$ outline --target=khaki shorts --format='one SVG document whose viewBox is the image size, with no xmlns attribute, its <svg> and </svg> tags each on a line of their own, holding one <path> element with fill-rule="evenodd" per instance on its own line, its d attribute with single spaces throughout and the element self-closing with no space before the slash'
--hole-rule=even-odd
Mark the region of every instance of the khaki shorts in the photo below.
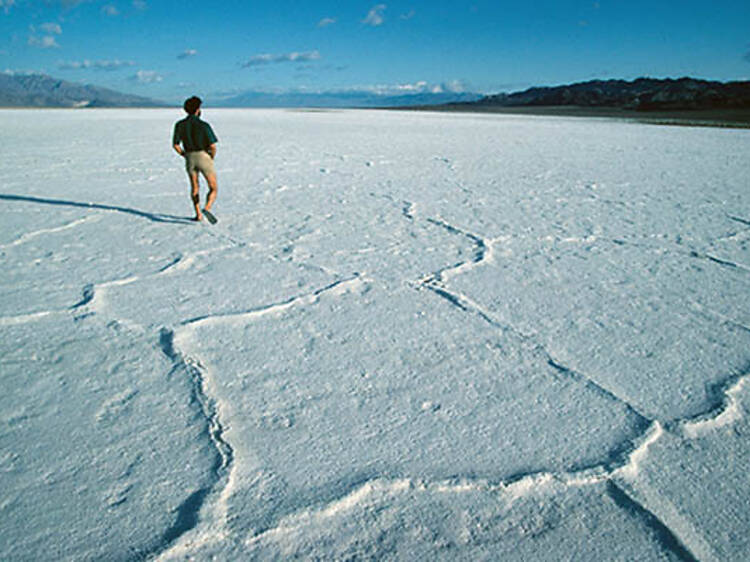
<svg viewBox="0 0 750 562">
<path fill-rule="evenodd" d="M 205 178 L 215 174 L 215 170 L 213 160 L 207 152 L 203 151 L 195 151 L 193 152 L 186 152 L 185 156 L 187 173 L 191 175 L 199 172 L 204 175 Z"/>
</svg>

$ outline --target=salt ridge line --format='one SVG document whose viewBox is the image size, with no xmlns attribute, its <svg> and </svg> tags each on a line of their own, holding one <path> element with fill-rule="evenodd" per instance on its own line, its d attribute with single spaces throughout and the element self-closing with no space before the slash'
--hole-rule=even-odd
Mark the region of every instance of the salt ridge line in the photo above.
<svg viewBox="0 0 750 562">
<path fill-rule="evenodd" d="M 666 246 L 662 244 L 648 244 L 641 242 L 613 238 L 608 241 L 619 246 L 630 246 L 647 250 L 671 254 L 676 254 L 690 258 L 703 260 L 728 268 L 736 269 L 745 272 L 750 272 L 750 266 L 742 263 L 718 257 L 710 253 L 692 248 L 683 243 L 675 241 L 672 245 Z M 719 241 L 731 239 L 727 238 L 714 240 L 712 243 Z"/>
<path fill-rule="evenodd" d="M 572 472 L 548 472 L 524 474 L 504 482 L 494 483 L 487 480 L 474 480 L 464 479 L 435 482 L 407 479 L 375 479 L 362 484 L 345 495 L 317 508 L 307 509 L 285 516 L 276 526 L 248 539 L 245 544 L 249 547 L 266 539 L 292 532 L 313 522 L 319 522 L 349 510 L 357 509 L 378 500 L 372 496 L 379 494 L 395 495 L 412 491 L 446 494 L 459 494 L 471 492 L 497 493 L 510 501 L 535 493 L 543 492 L 556 493 L 556 487 L 583 487 L 606 483 L 608 492 L 620 507 L 634 512 L 654 530 L 665 547 L 684 560 L 697 560 L 696 553 L 704 560 L 719 560 L 704 538 L 677 513 L 668 515 L 669 520 L 679 520 L 678 528 L 689 530 L 679 534 L 644 504 L 631 489 L 631 484 L 637 481 L 640 467 L 648 456 L 648 450 L 668 432 L 693 440 L 737 422 L 746 415 L 738 397 L 750 382 L 750 372 L 738 378 L 736 382 L 725 390 L 725 401 L 720 410 L 711 418 L 701 415 L 673 422 L 667 429 L 658 419 L 651 424 L 639 442 L 629 453 L 626 460 L 618 466 L 608 468 L 604 463 Z"/>
<path fill-rule="evenodd" d="M 140 276 L 131 276 L 104 282 L 86 284 L 81 292 L 81 300 L 74 304 L 63 309 L 56 309 L 25 314 L 0 317 L 0 326 L 13 326 L 32 322 L 51 315 L 65 314 L 84 308 L 83 314 L 76 315 L 77 320 L 96 312 L 94 301 L 97 297 L 101 299 L 103 290 L 115 286 L 121 286 L 131 284 L 141 280 L 168 274 L 186 269 L 193 265 L 195 258 L 201 255 L 210 253 L 214 250 L 207 250 L 186 256 L 180 254 L 171 262 L 156 272 Z M 89 218 L 85 218 L 73 222 L 83 222 Z"/>
<path fill-rule="evenodd" d="M 678 534 L 658 516 L 647 508 L 645 504 L 637 500 L 622 487 L 610 479 L 607 483 L 607 494 L 619 508 L 639 518 L 646 527 L 650 529 L 654 537 L 667 552 L 671 552 L 678 559 L 687 562 L 699 562 L 694 552 L 700 552 L 702 560 L 716 560 L 714 556 L 708 555 L 713 551 L 701 537 L 698 531 L 691 526 L 687 528 L 683 525 L 675 525 L 683 532 Z M 684 535 L 685 539 L 681 539 L 680 535 Z"/>
<path fill-rule="evenodd" d="M 123 278 L 105 282 L 97 283 L 91 283 L 84 286 L 82 299 L 70 309 L 73 310 L 84 309 L 84 313 L 91 312 L 101 306 L 101 302 L 94 302 L 104 300 L 103 295 L 107 288 L 114 286 L 124 286 L 138 281 L 143 277 L 136 275 L 132 275 Z"/>
<path fill-rule="evenodd" d="M 709 261 L 722 266 L 741 270 L 746 272 L 750 272 L 750 266 L 730 260 L 717 257 L 707 252 L 703 252 L 693 249 L 682 252 L 689 257 Z"/>
<path fill-rule="evenodd" d="M 217 477 L 212 490 L 207 490 L 201 501 L 194 505 L 194 514 L 190 519 L 194 524 L 189 528 L 181 529 L 179 534 L 173 537 L 155 557 L 159 559 L 188 554 L 197 546 L 204 546 L 222 540 L 226 535 L 224 528 L 229 510 L 228 503 L 236 483 L 236 464 L 234 452 L 230 442 L 224 437 L 225 429 L 221 422 L 222 402 L 214 398 L 211 391 L 213 376 L 209 369 L 202 365 L 199 358 L 187 354 L 184 350 L 193 332 L 202 326 L 211 326 L 222 322 L 249 321 L 271 315 L 277 316 L 295 307 L 315 305 L 324 296 L 340 296 L 366 287 L 369 281 L 358 274 L 349 279 L 336 281 L 314 291 L 277 303 L 242 312 L 219 315 L 209 315 L 184 321 L 174 330 L 162 327 L 160 341 L 163 352 L 175 363 L 174 370 L 185 369 L 190 374 L 195 394 L 208 421 L 211 439 L 219 453 L 221 461 L 215 472 Z M 221 491 L 213 505 L 212 517 L 202 525 L 199 516 L 209 496 L 214 495 L 222 482 Z"/>
<path fill-rule="evenodd" d="M 7 249 L 27 242 L 41 235 L 54 233 L 70 229 L 85 223 L 91 220 L 97 220 L 101 217 L 95 216 L 86 216 L 57 227 L 47 228 L 25 233 L 16 239 L 6 244 L 0 245 L 0 249 Z"/>
<path fill-rule="evenodd" d="M 726 216 L 730 219 L 736 222 L 738 222 L 747 226 L 750 226 L 750 219 L 747 219 L 734 215 L 727 214 Z"/>
<path fill-rule="evenodd" d="M 711 318 L 718 321 L 722 324 L 727 324 L 743 331 L 750 332 L 750 326 L 747 325 L 718 311 L 712 309 L 691 299 L 685 301 L 694 309 L 693 312 L 697 315 L 701 315 L 704 317 Z"/>
<path fill-rule="evenodd" d="M 13 316 L 0 317 L 0 327 L 10 326 L 14 326 L 29 323 L 51 315 L 67 313 L 67 310 L 52 310 Z"/>
<path fill-rule="evenodd" d="M 682 423 L 677 425 L 683 437 L 690 439 L 697 439 L 717 429 L 731 425 L 742 419 L 745 413 L 742 407 L 739 396 L 750 382 L 750 375 L 737 377 L 734 381 L 725 387 L 723 404 L 718 410 L 713 417 L 702 416 L 698 416 Z"/>
<path fill-rule="evenodd" d="M 410 221 L 415 221 L 416 217 L 416 204 L 408 200 L 395 198 L 387 193 L 380 194 L 375 192 L 370 192 L 368 196 L 378 199 L 384 199 L 395 205 L 400 207 L 400 212 L 403 217 Z"/>
<path fill-rule="evenodd" d="M 472 233 L 468 231 L 455 226 L 449 223 L 440 217 L 435 218 L 428 218 L 427 222 L 442 228 L 452 234 L 459 235 L 467 238 L 473 242 L 475 247 L 473 258 L 442 269 L 426 278 L 427 282 L 445 283 L 451 277 L 457 276 L 482 264 L 494 261 L 493 248 L 494 241 Z"/>
<path fill-rule="evenodd" d="M 164 266 L 155 273 L 148 276 L 170 275 L 174 273 L 186 270 L 193 266 L 198 258 L 208 255 L 213 255 L 228 250 L 233 250 L 236 246 L 229 244 L 222 247 L 212 248 L 192 252 L 186 255 L 181 252 L 177 252 L 175 258 L 168 264 Z"/>
<path fill-rule="evenodd" d="M 696 301 L 682 293 L 674 290 L 667 283 L 660 283 L 660 290 L 669 294 L 686 305 L 686 309 L 693 314 L 707 318 L 712 318 L 723 324 L 727 324 L 744 331 L 750 332 L 750 326 L 742 322 L 724 314 Z M 682 244 L 676 243 L 678 249 L 661 246 L 650 246 L 638 243 L 624 241 L 616 239 L 606 240 L 619 246 L 629 245 L 640 248 L 644 248 L 665 253 L 676 253 L 695 258 L 703 259 L 732 268 L 738 267 L 742 269 L 745 267 L 731 262 L 726 262 L 716 259 L 711 259 L 704 255 L 699 254 L 695 255 L 685 250 L 679 249 Z M 609 260 L 609 264 L 623 272 L 627 272 L 627 270 L 613 261 Z"/>
<path fill-rule="evenodd" d="M 282 302 L 262 306 L 240 312 L 234 312 L 223 314 L 216 314 L 197 317 L 183 322 L 182 326 L 191 326 L 214 325 L 221 322 L 237 320 L 252 320 L 266 316 L 279 315 L 292 308 L 299 305 L 309 305 L 317 303 L 321 296 L 328 293 L 339 295 L 366 287 L 370 281 L 356 273 L 354 276 L 348 279 L 340 279 L 310 293 L 293 297 Z"/>
<path fill-rule="evenodd" d="M 494 260 L 493 246 L 496 242 L 453 225 L 441 218 L 428 218 L 428 222 L 444 229 L 451 233 L 466 237 L 474 243 L 476 250 L 473 259 L 456 264 L 428 275 L 419 280 L 415 287 L 429 290 L 463 311 L 474 314 L 487 323 L 503 332 L 512 334 L 521 341 L 530 343 L 546 357 L 548 364 L 558 372 L 610 399 L 623 404 L 645 424 L 654 420 L 641 412 L 631 403 L 584 374 L 568 367 L 556 360 L 543 344 L 535 339 L 533 335 L 522 332 L 513 326 L 504 323 L 469 297 L 462 293 L 453 291 L 444 284 L 446 280 Z"/>
<path fill-rule="evenodd" d="M 393 480 L 377 478 L 360 485 L 345 495 L 319 507 L 305 509 L 282 518 L 277 526 L 248 539 L 247 545 L 256 543 L 266 538 L 292 531 L 313 521 L 324 520 L 349 510 L 356 509 L 367 503 L 375 494 L 384 493 L 393 495 L 414 491 L 430 493 L 455 494 L 478 492 L 499 494 L 510 501 L 540 492 L 556 493 L 558 487 L 583 487 L 606 483 L 622 482 L 626 484 L 636 481 L 642 464 L 648 456 L 649 448 L 656 443 L 669 431 L 683 431 L 690 438 L 697 438 L 711 431 L 738 421 L 743 417 L 744 412 L 739 411 L 737 394 L 744 388 L 750 378 L 749 373 L 726 391 L 727 399 L 725 407 L 713 418 L 694 423 L 693 418 L 683 420 L 672 430 L 668 429 L 659 421 L 652 422 L 648 429 L 619 465 L 608 468 L 606 464 L 599 464 L 572 472 L 546 472 L 522 474 L 510 479 L 494 483 L 485 479 L 465 479 L 430 482 L 420 479 L 397 479 Z M 693 432 L 696 437 L 690 437 L 691 431 L 684 431 L 696 423 L 702 424 L 703 432 Z M 669 530 L 667 526 L 660 522 L 664 529 Z M 637 501 L 627 496 L 633 502 Z"/>
<path fill-rule="evenodd" d="M 108 281 L 86 284 L 82 291 L 82 297 L 79 302 L 71 306 L 68 310 L 73 311 L 84 310 L 75 318 L 79 319 L 93 313 L 101 312 L 101 308 L 107 288 L 128 285 L 141 281 L 168 275 L 188 269 L 193 266 L 198 257 L 214 253 L 221 249 L 209 249 L 185 255 L 180 252 L 171 262 L 154 272 L 141 275 L 132 275 Z M 229 246 L 223 249 L 230 249 L 233 247 Z M 50 311 L 53 313 L 58 311 Z"/>
</svg>

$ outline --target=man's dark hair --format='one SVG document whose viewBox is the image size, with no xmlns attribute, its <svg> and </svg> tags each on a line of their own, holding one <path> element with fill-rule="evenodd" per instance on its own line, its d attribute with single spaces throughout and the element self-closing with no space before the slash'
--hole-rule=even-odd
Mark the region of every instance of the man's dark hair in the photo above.
<svg viewBox="0 0 750 562">
<path fill-rule="evenodd" d="M 198 110 L 202 104 L 202 100 L 196 96 L 193 96 L 185 101 L 183 106 L 185 111 L 189 114 L 194 115 Z"/>
</svg>

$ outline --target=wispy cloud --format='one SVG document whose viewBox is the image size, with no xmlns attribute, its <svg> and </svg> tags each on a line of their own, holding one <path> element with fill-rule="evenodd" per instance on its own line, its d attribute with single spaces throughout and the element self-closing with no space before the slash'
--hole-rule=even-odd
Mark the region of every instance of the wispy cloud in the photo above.
<svg viewBox="0 0 750 562">
<path fill-rule="evenodd" d="M 424 81 L 418 81 L 410 83 L 385 84 L 354 86 L 345 90 L 351 92 L 360 92 L 386 96 L 430 93 L 434 94 L 449 93 L 462 93 L 467 91 L 465 85 L 457 80 L 437 84 Z"/>
<path fill-rule="evenodd" d="M 320 60 L 322 55 L 316 50 L 308 52 L 295 52 L 283 54 L 261 54 L 253 56 L 241 65 L 244 68 L 254 67 L 272 64 L 295 62 L 304 62 Z"/>
<path fill-rule="evenodd" d="M 7 68 L 1 73 L 9 76 L 44 76 L 45 74 L 43 71 L 35 70 L 9 69 Z"/>
<path fill-rule="evenodd" d="M 118 16 L 120 13 L 116 6 L 115 6 L 111 4 L 107 4 L 101 8 L 101 12 L 105 15 L 111 17 Z"/>
<path fill-rule="evenodd" d="M 415 17 L 416 13 L 417 12 L 413 9 L 408 12 L 401 15 L 400 18 L 402 20 L 409 20 Z"/>
<path fill-rule="evenodd" d="M 62 34 L 62 29 L 60 25 L 56 23 L 44 23 L 39 26 L 41 30 L 49 34 L 55 34 L 59 35 Z"/>
<path fill-rule="evenodd" d="M 54 35 L 58 35 L 62 34 L 62 29 L 60 25 L 55 23 L 44 23 L 39 26 L 39 30 L 47 34 L 42 36 L 37 34 L 37 30 L 36 26 L 32 25 L 29 26 L 29 30 L 28 45 L 45 49 L 60 47 Z"/>
<path fill-rule="evenodd" d="M 136 74 L 131 77 L 131 81 L 137 82 L 141 84 L 152 84 L 157 83 L 163 81 L 163 76 L 156 71 L 146 70 L 139 70 Z"/>
<path fill-rule="evenodd" d="M 28 45 L 37 47 L 45 49 L 54 48 L 59 48 L 60 46 L 57 42 L 54 36 L 49 35 L 47 36 L 39 37 L 35 35 L 31 35 L 28 39 Z"/>
<path fill-rule="evenodd" d="M 322 19 L 318 22 L 317 27 L 321 28 L 329 26 L 334 24 L 338 21 L 336 19 L 328 17 Z"/>
<path fill-rule="evenodd" d="M 197 56 L 198 52 L 196 49 L 187 49 L 181 53 L 176 57 L 179 59 L 186 59 L 192 57 Z"/>
<path fill-rule="evenodd" d="M 387 8 L 387 4 L 379 4 L 371 8 L 366 17 L 362 21 L 364 24 L 377 27 L 383 24 L 385 22 L 383 13 Z"/>
<path fill-rule="evenodd" d="M 451 80 L 453 81 L 444 82 L 442 85 L 445 91 L 453 93 L 463 93 L 468 90 L 467 85 L 463 82 L 459 80 Z"/>
<path fill-rule="evenodd" d="M 94 61 L 86 60 L 80 61 L 62 62 L 58 64 L 58 68 L 62 70 L 75 70 L 88 69 L 108 71 L 114 71 L 129 67 L 135 66 L 135 61 L 121 61 L 116 59 L 114 60 L 100 60 Z"/>
<path fill-rule="evenodd" d="M 15 5 L 15 0 L 0 0 L 0 9 L 2 9 L 6 14 L 9 13 L 10 9 Z"/>
<path fill-rule="evenodd" d="M 436 84 L 425 81 L 418 81 L 411 83 L 382 84 L 374 85 L 358 85 L 336 88 L 321 88 L 301 85 L 289 88 L 271 87 L 246 90 L 239 88 L 212 93 L 212 96 L 223 98 L 231 97 L 243 94 L 270 94 L 274 95 L 299 94 L 347 96 L 364 96 L 379 97 L 402 96 L 424 94 L 441 94 L 445 93 L 460 94 L 468 91 L 460 81 L 455 81 Z"/>
<path fill-rule="evenodd" d="M 146 1 L 142 0 L 133 0 L 132 4 L 135 9 L 140 10 L 145 10 L 147 9 L 147 5 Z"/>
</svg>

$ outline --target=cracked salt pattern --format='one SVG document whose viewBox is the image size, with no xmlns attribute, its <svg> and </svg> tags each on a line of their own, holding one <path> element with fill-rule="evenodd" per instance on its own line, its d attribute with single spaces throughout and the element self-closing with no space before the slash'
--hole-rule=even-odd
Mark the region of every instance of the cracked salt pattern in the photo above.
<svg viewBox="0 0 750 562">
<path fill-rule="evenodd" d="M 410 559 L 743 560 L 750 556 L 747 415 L 750 333 L 747 131 L 663 128 L 604 120 L 353 112 L 216 111 L 206 116 L 221 133 L 218 226 L 189 224 L 185 179 L 166 142 L 174 111 L 0 111 L 15 157 L 5 161 L 0 251 L 5 265 L 0 293 L 1 376 L 0 549 L 3 559 Z M 124 142 L 117 153 L 102 148 L 113 125 Z"/>
</svg>

